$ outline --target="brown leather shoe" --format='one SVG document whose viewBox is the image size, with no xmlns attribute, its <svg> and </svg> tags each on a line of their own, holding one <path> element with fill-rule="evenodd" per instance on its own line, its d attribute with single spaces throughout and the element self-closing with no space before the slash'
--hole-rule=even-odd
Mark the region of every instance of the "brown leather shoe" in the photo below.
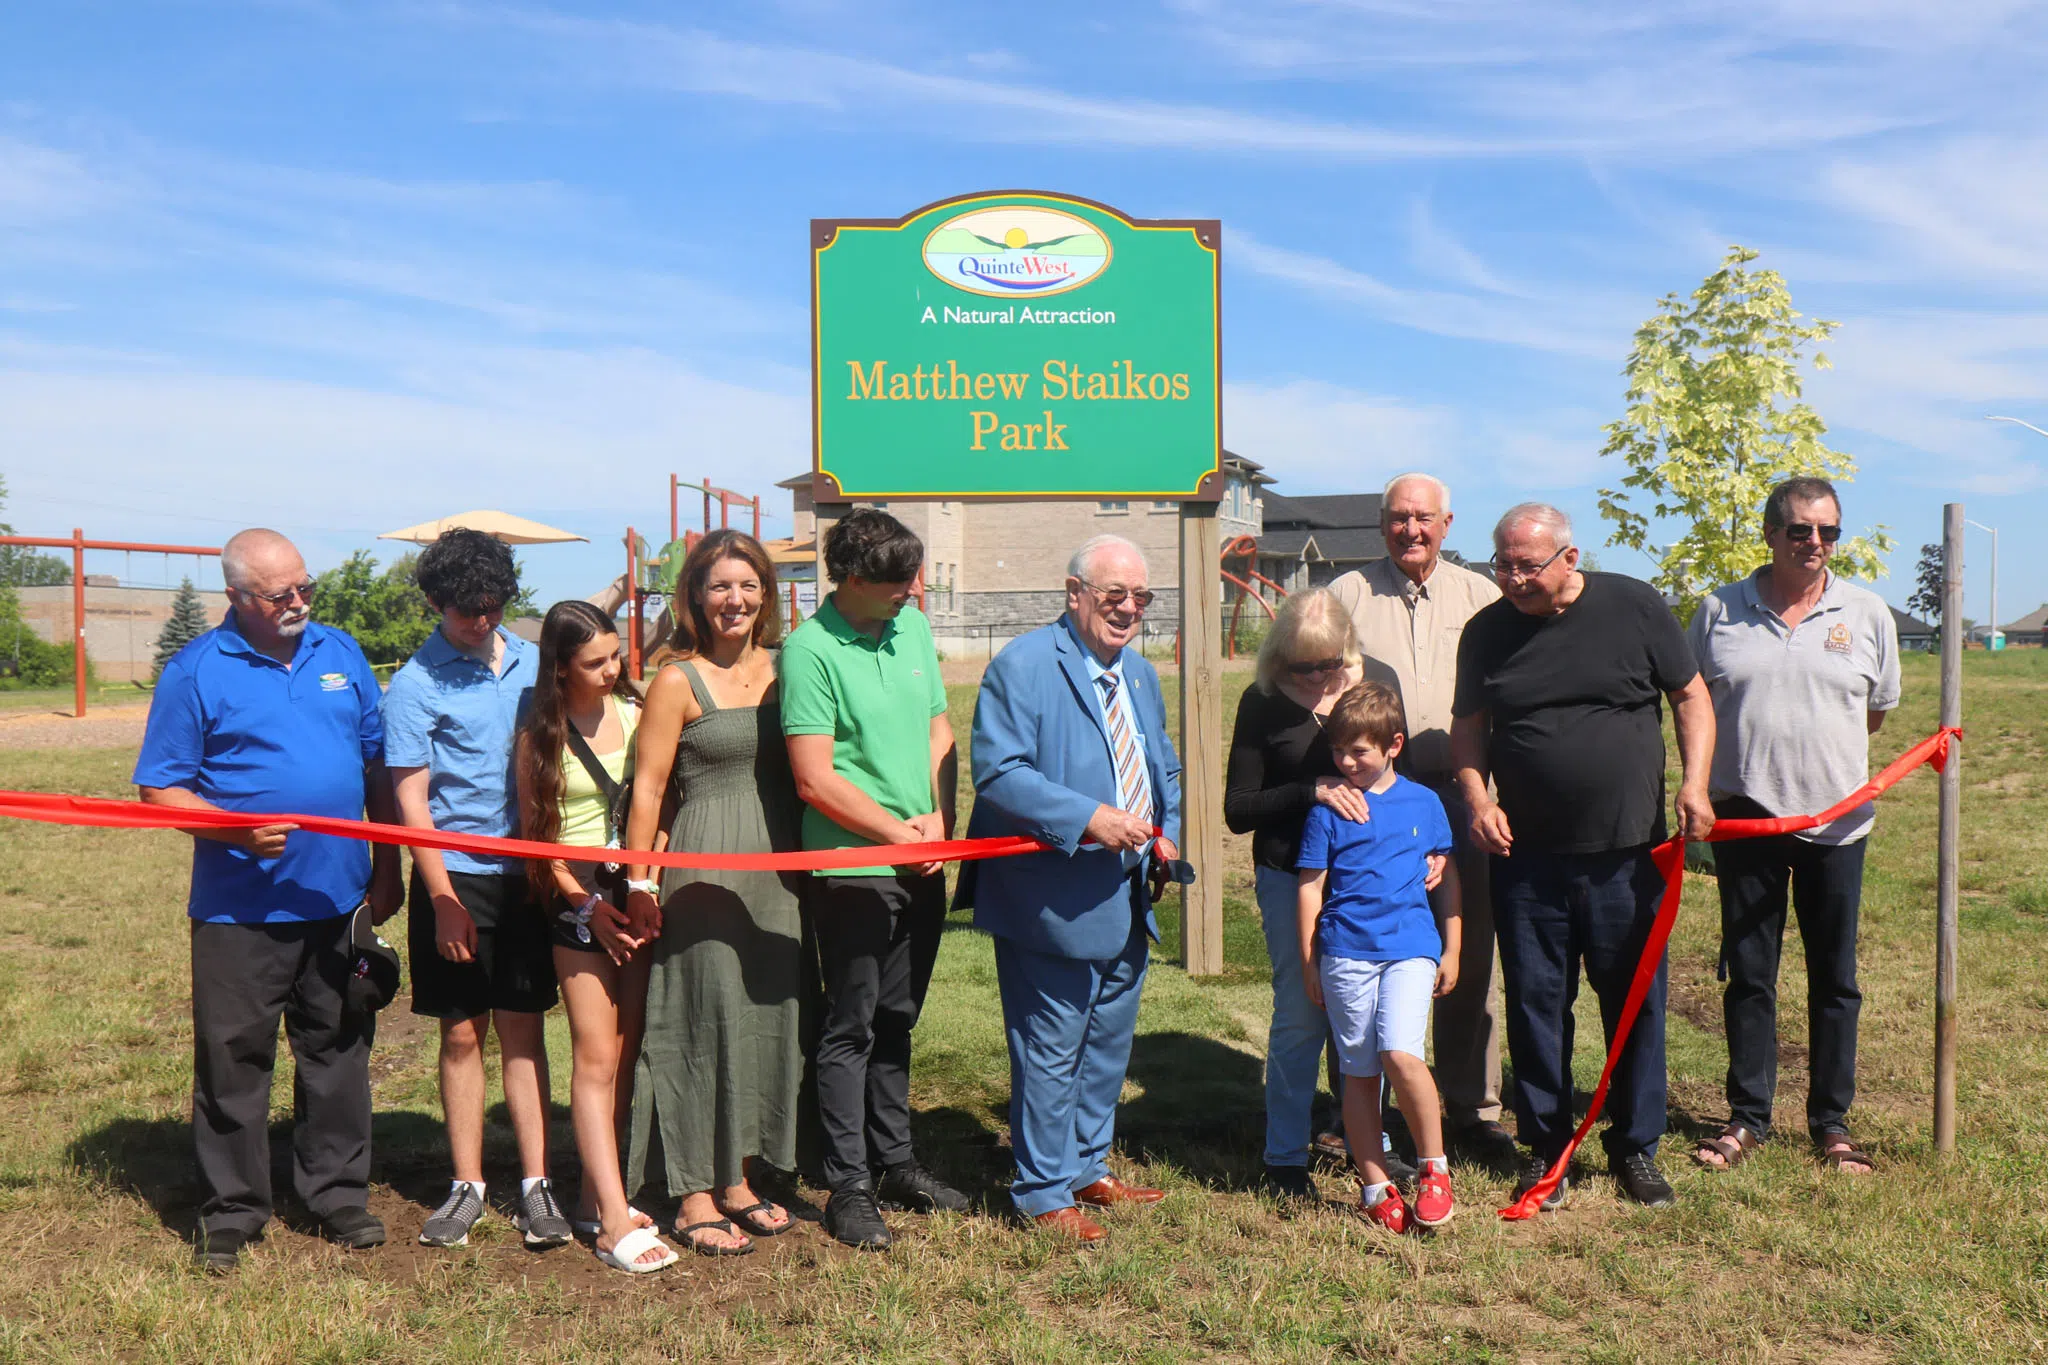
<svg viewBox="0 0 2048 1365">
<path fill-rule="evenodd" d="M 1040 1228 L 1060 1234 L 1084 1245 L 1101 1241 L 1108 1236 L 1108 1232 L 1072 1205 L 1035 1217 L 1033 1221 Z"/>
<path fill-rule="evenodd" d="M 1098 1207 L 1109 1207 L 1121 1204 L 1152 1204 L 1164 1199 L 1164 1190 L 1128 1185 L 1113 1175 L 1108 1175 L 1088 1186 L 1074 1192 L 1075 1199 L 1080 1203 Z"/>
</svg>

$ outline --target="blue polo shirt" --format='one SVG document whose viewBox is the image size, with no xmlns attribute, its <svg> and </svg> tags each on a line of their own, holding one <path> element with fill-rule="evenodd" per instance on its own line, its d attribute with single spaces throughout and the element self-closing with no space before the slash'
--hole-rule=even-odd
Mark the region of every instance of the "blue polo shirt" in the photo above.
<svg viewBox="0 0 2048 1365">
<path fill-rule="evenodd" d="M 500 627 L 504 650 L 502 672 L 494 673 L 488 663 L 455 649 L 437 628 L 393 679 L 383 704 L 387 763 L 391 768 L 430 768 L 429 807 L 436 829 L 447 832 L 512 838 L 518 830 L 513 759 L 515 733 L 537 678 L 538 649 Z M 522 872 L 520 860 L 480 857 L 450 850 L 442 855 L 448 870 L 481 875 Z"/>
<path fill-rule="evenodd" d="M 1450 854 L 1453 840 L 1442 802 L 1431 789 L 1399 776 L 1385 793 L 1363 793 L 1370 817 L 1364 824 L 1346 820 L 1319 803 L 1312 807 L 1303 828 L 1298 867 L 1305 870 L 1327 869 L 1324 906 L 1317 928 L 1318 949 L 1325 957 L 1378 962 L 1441 958 L 1442 942 L 1425 887 L 1428 854 Z"/>
<path fill-rule="evenodd" d="M 378 684 L 357 643 L 343 631 L 310 622 L 289 665 L 259 653 L 241 636 L 231 610 L 220 625 L 187 644 L 165 667 L 155 689 L 133 781 L 143 787 L 183 787 L 223 809 L 356 818 L 365 812 L 365 766 L 382 758 L 383 743 Z M 281 923 L 328 919 L 355 910 L 366 894 L 371 870 L 370 845 L 356 840 L 299 831 L 289 834 L 282 856 L 265 860 L 217 840 L 195 839 L 188 913 L 195 920 L 230 923 Z"/>
</svg>

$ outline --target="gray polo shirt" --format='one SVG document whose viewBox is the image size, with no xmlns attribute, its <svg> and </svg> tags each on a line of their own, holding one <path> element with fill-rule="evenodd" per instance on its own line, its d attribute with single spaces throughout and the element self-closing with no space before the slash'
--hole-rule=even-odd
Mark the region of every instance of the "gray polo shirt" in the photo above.
<svg viewBox="0 0 2048 1365">
<path fill-rule="evenodd" d="M 1710 784 L 1713 797 L 1743 796 L 1778 816 L 1818 814 L 1867 781 L 1869 774 L 1868 713 L 1893 710 L 1900 700 L 1900 669 L 1895 625 L 1888 607 L 1876 594 L 1829 574 L 1817 607 L 1792 628 L 1758 598 L 1757 584 L 1767 567 L 1706 597 L 1692 620 L 1688 635 L 1716 713 L 1717 737 Z M 1797 836 L 1822 844 L 1843 844 L 1865 837 L 1874 821 L 1872 803 L 1866 803 L 1838 820 Z"/>
</svg>

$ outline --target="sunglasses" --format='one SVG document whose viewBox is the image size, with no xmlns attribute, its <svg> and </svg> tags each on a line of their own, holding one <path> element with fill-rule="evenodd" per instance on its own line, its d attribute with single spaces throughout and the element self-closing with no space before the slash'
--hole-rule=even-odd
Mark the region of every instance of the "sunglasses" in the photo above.
<svg viewBox="0 0 2048 1365">
<path fill-rule="evenodd" d="M 1318 660 L 1289 662 L 1286 666 L 1286 671 L 1293 676 L 1303 677 L 1340 670 L 1345 666 L 1343 658 L 1327 658 Z"/>
<path fill-rule="evenodd" d="M 279 608 L 289 605 L 295 597 L 311 606 L 317 590 L 317 584 L 311 579 L 274 594 L 260 593 L 237 587 L 236 591 L 247 597 L 265 602 Z"/>
<path fill-rule="evenodd" d="M 1839 524 L 1831 525 L 1796 522 L 1787 524 L 1782 528 L 1788 539 L 1794 542 L 1805 542 L 1814 538 L 1816 534 L 1822 543 L 1831 545 L 1838 542 L 1843 531 Z"/>
<path fill-rule="evenodd" d="M 1104 606 L 1111 608 L 1121 607 L 1127 603 L 1142 613 L 1155 599 L 1155 593 L 1148 589 L 1130 591 L 1120 587 L 1106 589 L 1082 579 L 1076 579 L 1099 597 Z"/>
</svg>

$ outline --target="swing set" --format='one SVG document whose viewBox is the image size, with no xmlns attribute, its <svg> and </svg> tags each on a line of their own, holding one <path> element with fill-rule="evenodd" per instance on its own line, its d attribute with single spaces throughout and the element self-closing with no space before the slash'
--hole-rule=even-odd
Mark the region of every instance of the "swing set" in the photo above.
<svg viewBox="0 0 2048 1365">
<path fill-rule="evenodd" d="M 13 536 L 0 536 L 0 545 L 49 549 L 71 549 L 73 562 L 72 583 L 74 678 L 74 717 L 83 718 L 87 711 L 86 590 L 84 556 L 86 550 L 155 553 L 168 557 L 172 555 L 220 556 L 221 548 L 87 539 L 81 529 L 76 528 L 68 539 Z M 21 623 L 17 621 L 14 651 L 17 667 L 19 662 Z"/>
</svg>

